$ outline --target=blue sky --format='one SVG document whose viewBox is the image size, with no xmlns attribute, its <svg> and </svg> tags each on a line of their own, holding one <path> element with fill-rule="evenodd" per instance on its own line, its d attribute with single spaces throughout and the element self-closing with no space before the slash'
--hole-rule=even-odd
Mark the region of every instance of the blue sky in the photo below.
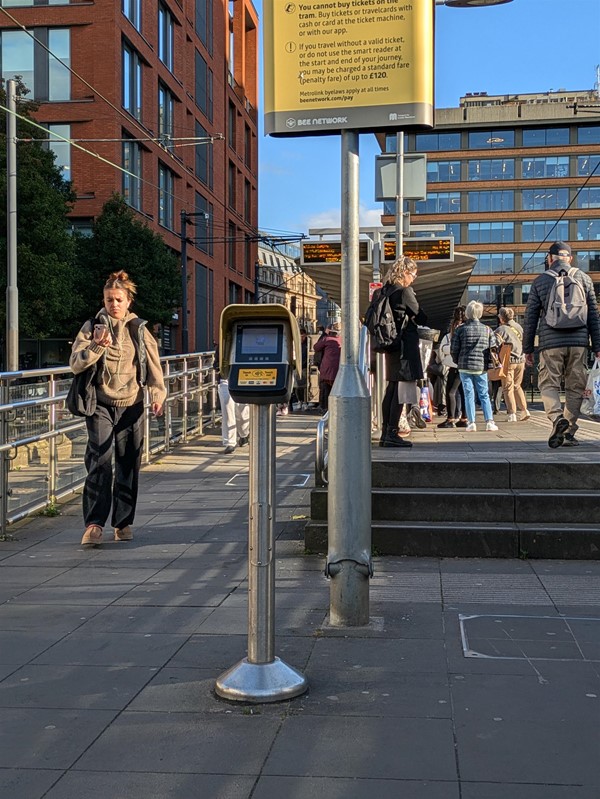
<svg viewBox="0 0 600 799">
<path fill-rule="evenodd" d="M 436 12 L 435 102 L 437 107 L 457 107 L 460 97 L 468 92 L 485 91 L 489 94 L 540 92 L 554 89 L 581 90 L 595 88 L 596 66 L 600 64 L 600 0 L 515 0 L 496 7 L 463 9 L 438 6 Z M 340 226 L 340 135 L 320 137 L 276 138 L 262 136 L 262 102 L 259 144 L 259 227 L 270 231 L 307 233 L 309 227 Z M 373 135 L 365 133 L 359 139 L 361 224 L 379 224 L 382 205 L 374 202 L 374 162 L 379 150 Z M 257 9 L 261 14 L 261 3 L 256 0 Z"/>
</svg>

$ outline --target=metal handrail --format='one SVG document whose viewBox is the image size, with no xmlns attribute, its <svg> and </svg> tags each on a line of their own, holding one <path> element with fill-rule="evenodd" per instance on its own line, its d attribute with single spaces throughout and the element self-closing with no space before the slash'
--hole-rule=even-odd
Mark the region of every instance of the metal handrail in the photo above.
<svg viewBox="0 0 600 799">
<path fill-rule="evenodd" d="M 5 535 L 7 526 L 37 511 L 47 508 L 80 488 L 85 480 L 85 471 L 82 454 L 61 461 L 60 450 L 66 443 L 71 453 L 76 449 L 82 453 L 85 435 L 85 420 L 72 417 L 64 407 L 72 372 L 68 366 L 0 373 L 0 539 Z M 160 357 L 167 390 L 163 417 L 157 420 L 152 417 L 149 391 L 144 392 L 144 426 L 145 434 L 143 462 L 147 464 L 153 454 L 171 449 L 174 445 L 187 441 L 189 435 L 201 435 L 206 424 L 214 426 L 216 420 L 217 386 L 214 367 L 214 352 L 208 351 Z M 40 463 L 34 465 L 32 452 Z M 32 392 L 42 395 L 32 397 Z"/>
<path fill-rule="evenodd" d="M 326 443 L 329 414 L 327 411 L 320 420 L 317 425 L 315 457 L 315 484 L 320 487 L 325 487 L 328 483 L 328 477 L 327 473 L 328 461 L 328 450 Z M 371 390 L 369 377 L 370 357 L 369 338 L 368 329 L 363 325 L 361 325 L 359 337 L 359 357 L 358 368 L 364 379 L 370 394 Z"/>
</svg>

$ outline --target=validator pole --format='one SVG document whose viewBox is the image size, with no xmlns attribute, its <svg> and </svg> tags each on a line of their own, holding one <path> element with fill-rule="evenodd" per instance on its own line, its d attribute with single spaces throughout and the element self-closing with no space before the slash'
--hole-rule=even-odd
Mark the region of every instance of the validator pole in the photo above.
<svg viewBox="0 0 600 799">
<path fill-rule="evenodd" d="M 6 300 L 6 370 L 10 372 L 17 372 L 19 368 L 19 317 L 17 277 L 17 154 L 16 141 L 17 137 L 16 122 L 16 80 L 6 80 L 7 115 L 6 119 L 7 181 L 7 277 Z"/>
<path fill-rule="evenodd" d="M 369 578 L 372 574 L 371 545 L 371 406 L 369 392 L 358 367 L 360 322 L 359 293 L 359 137 L 358 131 L 342 130 L 341 135 L 341 276 L 342 344 L 340 366 L 329 400 L 328 531 L 328 553 L 326 571 L 330 579 L 330 624 L 337 627 L 366 625 L 369 621 Z"/>
</svg>

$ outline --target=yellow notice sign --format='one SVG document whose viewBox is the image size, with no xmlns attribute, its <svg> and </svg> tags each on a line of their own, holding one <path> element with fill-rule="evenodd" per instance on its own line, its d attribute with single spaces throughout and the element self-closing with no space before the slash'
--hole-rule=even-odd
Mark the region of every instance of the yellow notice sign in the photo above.
<svg viewBox="0 0 600 799">
<path fill-rule="evenodd" d="M 379 130 L 387 128 L 403 129 L 413 127 L 433 126 L 434 1 L 430 0 L 308 0 L 289 2 L 285 0 L 263 0 L 265 83 L 265 133 L 273 135 L 312 135 L 348 129 Z"/>
<path fill-rule="evenodd" d="M 253 368 L 251 369 L 239 369 L 238 382 L 239 386 L 263 386 L 276 385 L 277 375 L 277 369 L 259 369 Z"/>
</svg>

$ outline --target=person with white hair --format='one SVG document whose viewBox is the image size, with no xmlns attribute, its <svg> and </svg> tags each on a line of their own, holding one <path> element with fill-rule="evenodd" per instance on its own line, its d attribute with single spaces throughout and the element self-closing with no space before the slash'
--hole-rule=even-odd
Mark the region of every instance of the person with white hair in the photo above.
<svg viewBox="0 0 600 799">
<path fill-rule="evenodd" d="M 457 328 L 451 342 L 451 356 L 458 367 L 464 392 L 467 418 L 468 418 L 467 432 L 476 432 L 475 392 L 477 394 L 484 416 L 487 431 L 497 431 L 498 427 L 493 420 L 493 413 L 489 395 L 489 389 L 486 360 L 491 349 L 498 347 L 498 342 L 492 330 L 480 321 L 483 314 L 483 305 L 476 301 L 470 301 L 465 310 L 465 323 Z"/>
</svg>

